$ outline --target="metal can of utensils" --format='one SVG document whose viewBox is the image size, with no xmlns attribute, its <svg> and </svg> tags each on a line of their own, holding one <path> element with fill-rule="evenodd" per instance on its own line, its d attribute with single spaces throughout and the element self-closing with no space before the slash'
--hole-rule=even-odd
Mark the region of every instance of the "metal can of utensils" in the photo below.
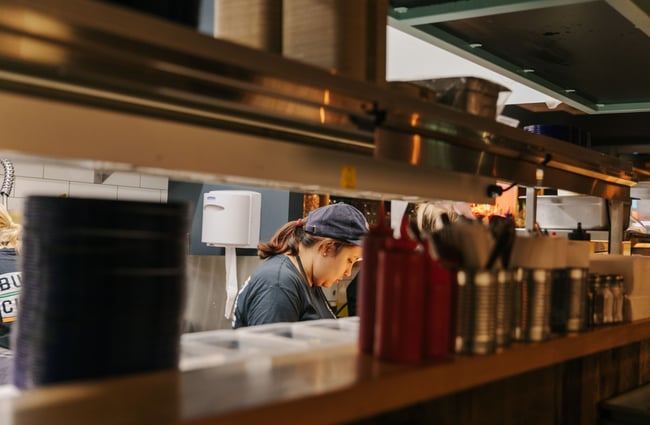
<svg viewBox="0 0 650 425">
<path fill-rule="evenodd" d="M 510 345 L 512 335 L 514 292 L 514 274 L 512 270 L 497 270 L 496 290 L 495 325 L 495 339 L 497 347 Z"/>
<path fill-rule="evenodd" d="M 496 297 L 497 293 L 496 284 L 496 272 L 488 270 L 459 270 L 457 274 L 457 303 L 456 341 L 455 348 L 457 353 L 488 354 L 494 352 L 496 347 Z"/>
<path fill-rule="evenodd" d="M 513 338 L 518 341 L 542 341 L 548 339 L 550 335 L 550 324 L 552 273 L 552 269 L 536 269 L 518 268 L 515 273 L 515 295 L 513 331 Z"/>
</svg>

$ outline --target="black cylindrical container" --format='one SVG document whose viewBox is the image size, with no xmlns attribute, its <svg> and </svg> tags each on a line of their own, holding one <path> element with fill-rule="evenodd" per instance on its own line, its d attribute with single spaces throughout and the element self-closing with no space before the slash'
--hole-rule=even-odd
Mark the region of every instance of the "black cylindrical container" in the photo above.
<svg viewBox="0 0 650 425">
<path fill-rule="evenodd" d="M 159 204 L 139 202 L 67 198 L 29 197 L 26 202 L 22 257 L 23 283 L 15 343 L 14 384 L 19 388 L 29 388 L 47 384 L 177 367 L 185 289 L 186 237 L 188 230 L 188 207 L 184 204 Z"/>
</svg>

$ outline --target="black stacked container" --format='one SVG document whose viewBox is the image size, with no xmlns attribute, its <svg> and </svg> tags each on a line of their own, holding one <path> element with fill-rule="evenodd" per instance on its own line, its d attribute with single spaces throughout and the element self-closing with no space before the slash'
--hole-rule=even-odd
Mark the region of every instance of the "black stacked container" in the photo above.
<svg viewBox="0 0 650 425">
<path fill-rule="evenodd" d="M 29 197 L 25 204 L 22 260 L 23 282 L 14 348 L 14 384 L 19 388 L 28 388 L 56 382 L 96 378 L 177 367 L 184 300 L 189 207 L 185 204 L 161 204 L 140 202 L 44 197 Z"/>
</svg>

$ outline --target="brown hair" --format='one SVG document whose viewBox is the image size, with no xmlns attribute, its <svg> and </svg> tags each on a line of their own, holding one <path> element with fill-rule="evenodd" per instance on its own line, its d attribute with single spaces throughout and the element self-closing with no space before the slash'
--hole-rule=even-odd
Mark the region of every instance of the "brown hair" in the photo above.
<svg viewBox="0 0 650 425">
<path fill-rule="evenodd" d="M 304 231 L 302 219 L 299 220 L 291 221 L 282 226 L 274 235 L 269 242 L 260 242 L 257 247 L 258 251 L 258 256 L 263 259 L 280 254 L 288 253 L 294 256 L 298 254 L 298 249 L 301 243 L 306 247 L 310 247 L 323 240 L 333 240 L 336 254 L 338 254 L 342 247 L 350 244 L 333 239 L 316 236 Z"/>
</svg>

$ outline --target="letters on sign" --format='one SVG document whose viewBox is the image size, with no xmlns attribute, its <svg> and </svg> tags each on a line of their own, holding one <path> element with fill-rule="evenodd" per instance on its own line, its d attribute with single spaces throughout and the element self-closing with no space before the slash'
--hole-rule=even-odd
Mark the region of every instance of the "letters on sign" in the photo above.
<svg viewBox="0 0 650 425">
<path fill-rule="evenodd" d="M 3 323 L 11 322 L 15 321 L 19 304 L 19 297 L 21 289 L 22 279 L 20 272 L 13 272 L 0 275 L 0 314 Z"/>
</svg>

